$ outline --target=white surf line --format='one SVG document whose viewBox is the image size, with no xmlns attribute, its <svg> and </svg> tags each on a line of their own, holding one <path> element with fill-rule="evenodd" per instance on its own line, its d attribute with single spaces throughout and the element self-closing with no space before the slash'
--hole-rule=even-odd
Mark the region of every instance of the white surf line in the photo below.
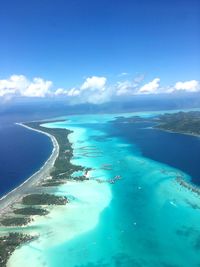
<svg viewBox="0 0 200 267">
<path fill-rule="evenodd" d="M 24 123 L 16 123 L 14 124 L 19 125 L 30 130 L 38 132 L 47 135 L 51 140 L 53 144 L 53 148 L 52 152 L 50 156 L 41 168 L 17 187 L 8 193 L 0 199 L 0 214 L 4 212 L 9 206 L 23 195 L 23 190 L 27 189 L 35 185 L 36 182 L 43 178 L 43 174 L 48 174 L 49 171 L 54 164 L 57 157 L 58 157 L 59 151 L 59 146 L 57 141 L 56 138 L 48 133 L 35 129 L 23 124 Z M 40 122 L 43 123 L 45 122 Z"/>
</svg>

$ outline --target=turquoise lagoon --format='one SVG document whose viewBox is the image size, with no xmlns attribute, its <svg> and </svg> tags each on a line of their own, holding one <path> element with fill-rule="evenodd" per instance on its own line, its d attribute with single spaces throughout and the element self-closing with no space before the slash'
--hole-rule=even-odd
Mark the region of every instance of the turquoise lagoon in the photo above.
<svg viewBox="0 0 200 267">
<path fill-rule="evenodd" d="M 53 208 L 47 217 L 37 218 L 26 230 L 40 235 L 39 239 L 16 250 L 9 260 L 8 266 L 16 267 L 21 266 L 38 267 L 42 266 L 57 267 L 121 267 L 200 267 L 200 201 L 199 197 L 177 183 L 175 179 L 180 174 L 185 180 L 191 180 L 190 176 L 181 170 L 151 159 L 144 156 L 137 143 L 130 142 L 122 135 L 113 134 L 111 128 L 121 126 L 108 123 L 121 113 L 111 115 L 98 115 L 76 116 L 67 117 L 65 121 L 54 123 L 45 124 L 45 127 L 57 127 L 71 129 L 70 140 L 73 145 L 74 153 L 73 164 L 80 164 L 91 168 L 89 181 L 81 182 L 69 182 L 56 189 L 56 194 L 70 196 L 71 202 L 65 207 Z M 109 180 L 118 175 L 123 178 L 114 184 L 106 183 L 98 183 L 97 179 Z M 141 135 L 154 130 L 138 125 Z M 140 116 L 153 116 L 153 113 L 140 113 Z M 123 116 L 131 116 L 134 114 L 123 114 Z M 80 174 L 75 172 L 75 176 Z"/>
</svg>

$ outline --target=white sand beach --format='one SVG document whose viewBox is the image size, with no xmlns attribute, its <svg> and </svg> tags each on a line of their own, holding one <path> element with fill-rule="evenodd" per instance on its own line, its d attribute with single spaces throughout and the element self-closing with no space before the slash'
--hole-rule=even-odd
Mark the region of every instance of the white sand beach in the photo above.
<svg viewBox="0 0 200 267">
<path fill-rule="evenodd" d="M 12 209 L 12 205 L 21 199 L 23 195 L 27 194 L 30 192 L 28 191 L 33 191 L 34 186 L 35 186 L 44 179 L 49 176 L 50 171 L 54 164 L 59 152 L 59 146 L 54 136 L 51 135 L 45 132 L 34 129 L 27 126 L 22 123 L 16 123 L 19 125 L 28 129 L 32 131 L 35 131 L 46 135 L 51 139 L 53 146 L 53 148 L 52 152 L 50 156 L 43 166 L 35 173 L 24 182 L 16 188 L 4 196 L 0 199 L 0 213 L 1 217 L 5 212 L 6 214 L 11 207 Z"/>
</svg>

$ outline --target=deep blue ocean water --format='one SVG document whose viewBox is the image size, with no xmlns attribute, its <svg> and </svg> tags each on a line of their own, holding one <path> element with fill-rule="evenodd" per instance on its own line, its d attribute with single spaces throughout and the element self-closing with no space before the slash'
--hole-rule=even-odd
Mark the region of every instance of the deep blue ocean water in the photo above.
<svg viewBox="0 0 200 267">
<path fill-rule="evenodd" d="M 115 123 L 114 126 L 111 122 L 107 129 L 110 137 L 114 137 L 117 136 L 122 138 L 128 142 L 138 146 L 143 156 L 149 158 L 158 162 L 164 163 L 168 165 L 181 170 L 190 175 L 194 184 L 200 185 L 200 138 L 198 137 L 180 134 L 167 132 L 150 128 L 151 124 L 143 123 L 130 124 L 122 123 Z"/>
<path fill-rule="evenodd" d="M 49 157 L 53 148 L 51 141 L 48 137 L 44 135 L 24 128 L 18 125 L 15 125 L 13 120 L 9 120 L 8 117 L 6 118 L 0 118 L 0 197 L 4 195 L 13 189 L 18 186 L 39 169 Z"/>
</svg>

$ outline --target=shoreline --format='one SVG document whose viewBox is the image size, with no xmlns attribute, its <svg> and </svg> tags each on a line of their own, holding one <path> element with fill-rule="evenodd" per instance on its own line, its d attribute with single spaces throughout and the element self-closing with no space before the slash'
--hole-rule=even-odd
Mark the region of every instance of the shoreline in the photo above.
<svg viewBox="0 0 200 267">
<path fill-rule="evenodd" d="M 15 124 L 28 129 L 34 131 L 38 132 L 47 136 L 50 138 L 53 145 L 53 149 L 51 154 L 44 164 L 43 164 L 39 170 L 29 177 L 21 184 L 17 187 L 12 190 L 2 197 L 0 199 L 0 214 L 1 216 L 11 208 L 11 207 L 14 203 L 15 202 L 20 200 L 24 195 L 29 193 L 29 189 L 31 191 L 33 187 L 37 185 L 39 181 L 42 181 L 42 178 L 47 176 L 50 172 L 50 170 L 54 165 L 56 159 L 57 159 L 59 152 L 59 145 L 55 137 L 52 135 L 46 132 L 41 131 L 37 129 L 32 128 L 22 123 L 15 123 Z"/>
<path fill-rule="evenodd" d="M 5 263 L 2 267 L 8 265 L 5 265 L 16 250 L 16 249 L 21 247 L 21 245 L 27 243 L 26 239 L 31 240 L 36 237 L 38 239 L 41 233 L 41 229 L 31 231 L 31 227 L 38 223 L 35 220 L 35 215 L 39 215 L 38 220 L 46 220 L 46 214 L 31 214 L 25 213 L 19 216 L 13 212 L 18 204 L 26 205 L 35 207 L 39 205 L 45 205 L 45 209 L 50 206 L 50 211 L 56 213 L 63 209 L 68 209 L 68 195 L 58 195 L 51 192 L 44 194 L 42 187 L 44 181 L 56 179 L 58 175 L 62 172 L 66 174 L 63 179 L 68 179 L 75 170 L 88 171 L 88 169 L 81 166 L 74 165 L 70 162 L 73 155 L 73 150 L 69 141 L 68 136 L 72 131 L 65 129 L 58 129 L 52 130 L 42 126 L 43 121 L 37 121 L 39 122 L 21 123 L 16 124 L 31 130 L 33 130 L 46 135 L 50 138 L 53 144 L 52 153 L 40 169 L 27 179 L 20 185 L 3 197 L 0 201 L 0 215 L 3 219 L 4 215 L 9 221 L 0 224 L 4 226 L 0 230 L 0 235 L 3 239 L 3 244 L 0 240 L 0 261 Z M 9 242 L 10 234 L 14 234 L 14 240 L 10 241 L 11 246 L 8 248 L 5 242 Z M 11 266 L 15 266 L 14 262 Z M 58 208 L 53 208 L 54 205 Z M 80 184 L 75 182 L 76 185 Z M 48 124 L 48 121 L 44 122 Z"/>
<path fill-rule="evenodd" d="M 148 127 L 150 128 L 166 132 L 174 134 L 179 134 L 189 136 L 191 136 L 195 137 L 200 138 L 200 135 L 196 134 L 183 132 L 179 132 L 171 130 L 163 129 L 165 128 L 153 127 Z"/>
<path fill-rule="evenodd" d="M 96 199 L 94 196 L 94 188 L 91 187 L 91 195 L 88 194 L 88 185 L 92 185 L 96 187 L 98 193 L 102 193 L 102 187 L 110 187 L 106 185 L 99 185 L 93 181 L 82 183 L 70 182 L 65 185 L 62 185 L 56 194 L 68 194 L 73 196 L 75 200 L 77 199 L 78 201 L 72 201 L 68 207 L 55 208 L 52 212 L 51 217 L 49 217 L 47 221 L 45 217 L 40 217 L 38 221 L 34 221 L 31 225 L 32 228 L 42 225 L 45 221 L 44 228 L 40 231 L 46 230 L 46 236 L 43 231 L 39 238 L 29 250 L 29 245 L 25 244 L 25 248 L 21 248 L 20 251 L 14 251 L 9 259 L 8 266 L 21 266 L 28 265 L 23 262 L 24 259 L 32 265 L 32 258 L 34 263 L 34 259 L 40 258 L 40 264 L 34 264 L 32 266 L 48 266 L 48 260 L 45 264 L 45 248 L 48 253 L 48 246 L 55 246 L 64 241 L 66 242 L 66 238 L 74 238 L 73 231 L 70 232 L 70 227 L 72 224 L 75 228 L 76 232 L 74 232 L 76 237 L 78 232 L 77 230 L 82 231 L 84 226 L 84 231 L 86 231 L 85 226 L 86 225 L 90 231 L 91 228 L 89 226 L 90 220 L 89 220 L 92 216 L 92 206 L 86 206 L 85 203 L 88 203 L 88 198 L 93 206 Z M 81 140 L 77 137 L 80 132 L 81 131 L 77 130 L 74 135 L 72 134 L 68 136 L 71 143 L 76 154 L 77 148 L 80 144 L 75 140 Z M 88 216 L 85 216 L 85 220 L 86 224 L 84 224 L 84 221 L 80 221 L 85 213 L 83 207 L 85 207 L 85 211 L 87 211 Z M 169 199 L 171 205 L 177 205 L 173 198 L 171 200 L 171 194 L 169 194 Z M 75 159 L 71 158 L 73 159 L 73 164 L 80 163 L 82 165 L 79 158 L 79 162 Z M 91 142 L 87 135 L 83 140 Z M 137 221 L 137 227 L 139 226 L 139 222 L 133 218 L 134 226 L 136 221 Z M 96 223 L 100 222 L 99 221 L 99 216 L 96 216 Z M 101 201 L 98 203 L 102 204 L 102 197 L 97 197 Z M 142 187 L 138 187 L 138 189 L 142 189 L 141 193 L 143 190 L 143 184 L 141 184 Z M 73 217 L 74 213 L 78 214 L 78 217 Z M 97 202 L 98 206 L 94 206 L 94 212 L 99 205 Z M 79 205 L 80 212 L 75 205 Z M 57 242 L 54 238 L 60 238 Z M 78 230 L 76 226 L 82 227 Z M 69 191 L 69 187 L 71 187 L 72 191 Z M 64 232 L 68 234 L 64 237 Z M 103 192 L 102 196 L 107 195 Z M 57 252 L 58 258 L 60 253 Z M 151 227 L 151 219 L 149 224 Z M 55 230 L 54 235 L 52 229 Z M 58 243 L 53 244 L 53 241 Z M 81 197 L 87 197 L 85 198 L 81 199 Z M 83 264 L 80 261 L 79 264 Z M 98 158 L 97 161 L 95 160 L 98 164 Z M 77 195 L 74 194 L 76 191 Z M 62 145 L 60 145 L 61 150 Z M 141 167 L 139 165 L 139 170 Z M 69 257 L 71 256 L 69 252 Z M 116 161 L 114 157 L 115 163 Z M 155 170 L 157 171 L 157 167 Z M 85 205 L 81 205 L 82 203 Z M 147 170 L 148 173 L 148 167 Z"/>
</svg>

